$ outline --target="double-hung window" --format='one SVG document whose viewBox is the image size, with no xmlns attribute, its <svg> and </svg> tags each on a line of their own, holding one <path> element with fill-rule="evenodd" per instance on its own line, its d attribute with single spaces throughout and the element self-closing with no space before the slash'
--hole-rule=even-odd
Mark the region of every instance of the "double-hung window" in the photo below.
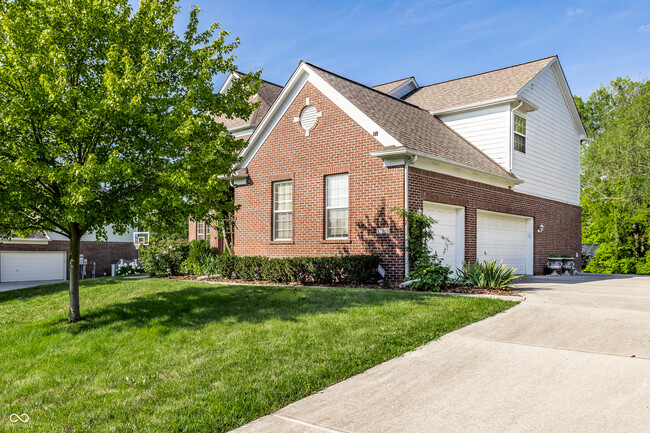
<svg viewBox="0 0 650 433">
<path fill-rule="evenodd" d="M 198 221 L 196 224 L 196 239 L 199 240 L 203 240 L 204 238 L 204 222 L 202 221 Z"/>
<path fill-rule="evenodd" d="M 326 202 L 325 223 L 326 239 L 343 239 L 348 238 L 348 173 L 332 175 L 326 177 Z"/>
<path fill-rule="evenodd" d="M 211 234 L 211 229 L 210 224 L 206 222 L 205 225 L 205 238 L 208 243 L 210 242 Z"/>
<path fill-rule="evenodd" d="M 514 150 L 524 153 L 526 153 L 526 118 L 523 117 L 516 114 L 514 114 L 514 132 L 513 136 L 514 142 Z"/>
<path fill-rule="evenodd" d="M 288 179 L 288 181 L 273 182 L 273 240 L 292 240 L 292 181 Z"/>
</svg>

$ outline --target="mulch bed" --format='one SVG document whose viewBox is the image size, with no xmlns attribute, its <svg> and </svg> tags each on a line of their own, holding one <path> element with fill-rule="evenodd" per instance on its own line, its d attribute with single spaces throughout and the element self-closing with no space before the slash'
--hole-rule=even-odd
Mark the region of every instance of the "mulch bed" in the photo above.
<svg viewBox="0 0 650 433">
<path fill-rule="evenodd" d="M 162 278 L 189 281 L 211 282 L 234 283 L 249 285 L 293 286 L 301 286 L 301 283 L 282 283 L 260 280 L 256 280 L 252 281 L 248 280 L 232 279 L 217 277 L 211 277 L 197 280 L 197 276 L 186 275 L 184 276 L 170 276 Z M 440 292 L 445 293 L 472 294 L 511 296 L 523 296 L 519 293 L 508 290 L 483 288 L 459 285 L 452 284 Z M 357 287 L 377 289 L 410 290 L 407 288 L 399 288 L 399 283 L 387 283 L 385 284 L 332 284 L 328 285 L 324 284 L 319 284 L 316 286 L 331 287 Z"/>
</svg>

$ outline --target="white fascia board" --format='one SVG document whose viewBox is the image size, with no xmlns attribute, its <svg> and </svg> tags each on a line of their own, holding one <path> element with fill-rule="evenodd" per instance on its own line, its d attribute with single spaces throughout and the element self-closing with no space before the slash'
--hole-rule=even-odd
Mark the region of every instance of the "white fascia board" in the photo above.
<svg viewBox="0 0 650 433">
<path fill-rule="evenodd" d="M 291 104 L 308 81 L 340 108 L 372 136 L 385 146 L 402 147 L 400 143 L 349 101 L 312 70 L 304 61 L 298 67 L 251 136 L 248 145 L 240 154 L 242 162 L 237 168 L 246 168 L 262 144 L 270 134 Z"/>
<path fill-rule="evenodd" d="M 575 127 L 581 141 L 588 138 L 575 103 L 565 75 L 557 57 L 544 68 L 519 91 L 520 94 L 524 89 L 528 89 L 534 82 L 536 78 L 550 68 L 553 70 L 556 80 L 560 88 L 568 110 L 572 118 Z"/>
<path fill-rule="evenodd" d="M 441 116 L 463 112 L 487 108 L 495 105 L 499 105 L 509 103 L 515 103 L 523 102 L 522 108 L 528 112 L 537 110 L 539 107 L 526 99 L 518 95 L 512 95 L 465 105 L 442 109 L 443 110 L 430 111 L 431 114 L 437 116 Z"/>
<path fill-rule="evenodd" d="M 386 94 L 393 96 L 397 98 L 400 98 L 414 90 L 420 88 L 414 77 L 410 79 L 400 85 Z M 405 90 L 409 91 L 405 93 L 401 93 Z"/>
<path fill-rule="evenodd" d="M 247 125 L 240 127 L 233 128 L 228 131 L 230 133 L 236 138 L 243 137 L 241 136 L 249 135 L 253 133 L 257 126 L 256 124 L 251 124 L 253 125 Z"/>
<path fill-rule="evenodd" d="M 432 155 L 428 153 L 409 149 L 402 148 L 376 152 L 371 153 L 371 156 L 376 156 L 388 162 L 398 160 L 402 155 L 416 157 L 413 161 L 412 166 L 426 170 L 496 186 L 506 188 L 511 188 L 524 182 L 523 180 L 506 175 L 501 175 L 494 173 L 465 164 Z"/>
<path fill-rule="evenodd" d="M 220 94 L 224 94 L 232 87 L 232 83 L 233 79 L 238 77 L 238 74 L 234 73 L 231 73 L 227 78 L 223 85 L 222 86 L 219 91 Z"/>
<path fill-rule="evenodd" d="M 387 147 L 392 146 L 402 147 L 402 144 L 389 134 L 353 104 L 313 71 L 308 65 L 303 65 L 309 74 L 309 81 L 320 91 L 340 108 L 358 124 L 372 136 L 378 140 L 381 144 Z"/>
<path fill-rule="evenodd" d="M 298 94 L 307 82 L 308 73 L 304 68 L 304 62 L 299 65 L 294 73 L 262 120 L 249 139 L 248 145 L 243 149 L 240 155 L 242 161 L 238 168 L 245 168 L 250 162 L 266 139 L 270 134 Z"/>
</svg>

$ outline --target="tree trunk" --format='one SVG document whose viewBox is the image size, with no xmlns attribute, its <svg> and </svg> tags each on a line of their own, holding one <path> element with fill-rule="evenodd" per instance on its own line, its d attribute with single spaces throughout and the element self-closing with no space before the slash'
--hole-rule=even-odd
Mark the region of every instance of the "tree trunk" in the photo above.
<svg viewBox="0 0 650 433">
<path fill-rule="evenodd" d="M 80 261 L 80 248 L 81 234 L 77 223 L 70 223 L 70 255 L 69 259 L 70 265 L 70 275 L 69 298 L 70 303 L 69 308 L 69 317 L 68 322 L 71 323 L 81 320 L 80 310 L 79 291 Z"/>
<path fill-rule="evenodd" d="M 224 219 L 221 219 L 221 226 L 224 242 L 227 252 L 232 256 L 232 252 L 229 238 L 227 235 Z"/>
</svg>

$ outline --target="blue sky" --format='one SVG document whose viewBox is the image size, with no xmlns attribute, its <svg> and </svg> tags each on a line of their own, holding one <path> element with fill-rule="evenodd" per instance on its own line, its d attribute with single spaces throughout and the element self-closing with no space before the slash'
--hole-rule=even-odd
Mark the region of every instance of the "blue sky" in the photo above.
<svg viewBox="0 0 650 433">
<path fill-rule="evenodd" d="M 585 97 L 600 86 L 619 76 L 629 76 L 636 80 L 650 77 L 650 5 L 647 1 L 590 1 L 574 2 L 530 0 L 510 1 L 315 1 L 181 0 L 180 25 L 185 20 L 190 3 L 201 7 L 200 21 L 202 28 L 216 21 L 242 41 L 237 53 L 237 63 L 241 71 L 263 69 L 263 78 L 283 85 L 301 60 L 305 60 L 362 83 L 372 85 L 414 75 L 420 86 L 558 54 L 573 94 Z M 215 79 L 221 85 L 222 77 Z"/>
</svg>

